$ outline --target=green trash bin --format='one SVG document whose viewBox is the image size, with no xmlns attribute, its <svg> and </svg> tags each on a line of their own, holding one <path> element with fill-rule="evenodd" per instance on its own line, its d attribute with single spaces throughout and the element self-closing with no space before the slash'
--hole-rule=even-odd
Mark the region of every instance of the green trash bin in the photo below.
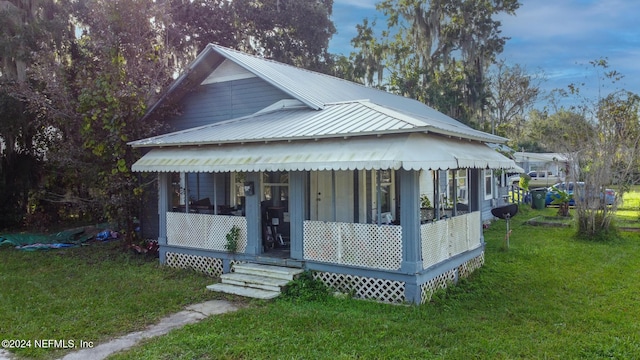
<svg viewBox="0 0 640 360">
<path fill-rule="evenodd" d="M 531 189 L 530 192 L 532 200 L 532 209 L 536 209 L 540 210 L 545 208 L 545 204 L 547 189 L 545 188 L 537 188 L 535 189 Z"/>
</svg>

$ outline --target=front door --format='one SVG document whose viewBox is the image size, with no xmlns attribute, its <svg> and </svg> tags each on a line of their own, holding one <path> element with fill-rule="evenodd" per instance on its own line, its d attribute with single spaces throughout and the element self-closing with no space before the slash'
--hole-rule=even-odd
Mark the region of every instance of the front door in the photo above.
<svg viewBox="0 0 640 360">
<path fill-rule="evenodd" d="M 341 222 L 354 223 L 354 177 L 352 171 L 312 171 L 310 177 L 310 214 L 311 220 L 334 222 Z"/>
</svg>

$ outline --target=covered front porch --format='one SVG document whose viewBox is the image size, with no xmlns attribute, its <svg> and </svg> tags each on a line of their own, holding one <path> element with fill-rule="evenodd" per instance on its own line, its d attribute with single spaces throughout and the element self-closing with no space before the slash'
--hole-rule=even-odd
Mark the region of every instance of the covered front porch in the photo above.
<svg viewBox="0 0 640 360">
<path fill-rule="evenodd" d="M 325 171 L 332 180 L 330 186 L 321 190 L 328 192 L 324 201 L 318 190 L 317 178 L 322 176 L 314 172 L 292 173 L 293 178 L 300 177 L 301 186 L 292 185 L 298 190 L 289 191 L 289 172 L 278 172 L 279 176 L 288 180 L 280 184 L 262 183 L 257 187 L 263 193 L 250 195 L 260 198 L 260 208 L 256 216 L 247 218 L 247 211 L 251 214 L 250 203 L 241 187 L 232 186 L 213 191 L 222 193 L 224 199 L 237 198 L 236 204 L 218 204 L 217 196 L 209 206 L 209 197 L 194 201 L 186 200 L 189 196 L 179 197 L 173 196 L 165 214 L 166 227 L 166 245 L 228 253 L 226 236 L 235 227 L 240 229 L 237 247 L 234 253 L 235 257 L 245 254 L 304 261 L 313 261 L 386 270 L 400 270 L 402 262 L 403 224 L 407 228 L 411 218 L 418 218 L 423 250 L 435 248 L 428 240 L 436 240 L 449 256 L 458 249 L 468 250 L 460 242 L 467 243 L 469 235 L 479 241 L 480 237 L 465 230 L 468 226 L 481 228 L 477 204 L 470 207 L 468 199 L 458 199 L 457 207 L 448 208 L 443 204 L 436 209 L 429 209 L 430 217 L 426 218 L 422 209 L 408 211 L 406 216 L 401 216 L 400 184 L 395 184 L 396 171 Z M 434 171 L 427 171 L 423 174 L 430 176 L 428 188 L 419 187 L 420 197 L 437 198 L 436 190 L 441 185 L 433 180 Z M 250 244 L 247 238 L 249 226 L 260 223 L 259 244 Z M 345 180 L 366 176 L 380 179 L 368 187 L 366 182 L 356 189 L 351 182 Z M 280 199 L 275 206 L 270 194 L 280 192 Z M 381 172 L 394 175 L 386 182 L 383 176 L 375 176 Z M 467 193 L 469 187 L 465 185 L 456 187 L 460 193 Z M 289 208 L 290 203 L 301 206 L 299 210 L 292 213 Z M 444 224 L 451 224 L 457 231 L 449 232 Z M 423 260 L 423 265 L 427 267 L 438 263 Z M 259 178 L 266 179 L 272 174 L 260 173 Z M 172 182 L 169 186 L 175 195 L 176 183 Z M 204 176 L 198 176 L 198 183 L 205 183 Z M 236 188 L 243 191 L 242 196 L 236 196 Z M 196 187 L 193 192 L 199 194 L 205 192 Z M 337 172 L 343 184 L 335 180 Z M 242 173 L 237 177 L 245 178 L 248 174 Z M 451 235 L 457 235 L 449 240 L 443 239 Z M 180 188 L 180 193 L 189 192 L 184 188 Z M 427 252 L 425 258 L 432 258 Z M 248 247 L 256 251 L 247 251 Z"/>
<path fill-rule="evenodd" d="M 511 162 L 480 143 L 454 140 L 428 134 L 406 134 L 392 136 L 321 140 L 296 144 L 290 142 L 190 148 L 153 149 L 133 166 L 135 171 L 158 171 L 161 262 L 174 266 L 198 268 L 215 276 L 230 272 L 234 264 L 240 262 L 273 263 L 313 270 L 316 277 L 338 290 L 353 292 L 359 297 L 392 302 L 425 303 L 433 292 L 482 265 L 484 255 L 481 214 L 486 168 L 512 167 Z M 227 236 L 234 227 L 239 229 L 238 246 L 232 253 L 227 247 Z M 432 205 L 430 209 L 421 209 L 426 199 Z"/>
</svg>

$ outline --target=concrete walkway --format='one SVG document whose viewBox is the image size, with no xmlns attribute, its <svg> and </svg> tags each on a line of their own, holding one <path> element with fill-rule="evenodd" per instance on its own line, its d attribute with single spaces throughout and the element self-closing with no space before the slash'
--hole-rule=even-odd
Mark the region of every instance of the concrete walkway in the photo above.
<svg viewBox="0 0 640 360">
<path fill-rule="evenodd" d="M 117 352 L 129 349 L 142 340 L 147 339 L 166 334 L 172 330 L 183 326 L 189 324 L 195 323 L 212 315 L 221 314 L 238 310 L 238 307 L 228 301 L 220 300 L 214 300 L 192 305 L 187 307 L 182 311 L 174 314 L 162 319 L 159 323 L 151 326 L 144 330 L 128 334 L 105 343 L 98 344 L 92 348 L 87 348 L 72 352 L 60 359 L 63 360 L 83 360 L 87 359 L 98 360 L 104 359 Z M 0 360 L 10 360 L 14 357 L 8 351 L 0 349 Z"/>
</svg>

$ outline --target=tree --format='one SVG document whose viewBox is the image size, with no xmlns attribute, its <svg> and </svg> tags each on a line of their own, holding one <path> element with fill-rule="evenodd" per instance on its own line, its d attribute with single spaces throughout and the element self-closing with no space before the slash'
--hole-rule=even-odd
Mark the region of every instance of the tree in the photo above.
<svg viewBox="0 0 640 360">
<path fill-rule="evenodd" d="M 523 124 L 521 136 L 516 136 L 511 139 L 512 145 L 519 149 L 523 148 L 527 151 L 532 152 L 550 152 L 569 153 L 574 152 L 581 148 L 590 138 L 594 131 L 594 124 L 587 119 L 584 114 L 574 111 L 566 109 L 560 109 L 558 112 L 551 114 L 537 110 L 530 110 L 527 121 Z"/>
<path fill-rule="evenodd" d="M 42 160 L 49 147 L 52 136 L 51 129 L 47 126 L 45 110 L 29 101 L 29 96 L 42 87 L 41 83 L 29 76 L 28 68 L 42 59 L 35 55 L 44 49 L 50 49 L 59 45 L 65 34 L 60 30 L 62 22 L 58 20 L 59 6 L 54 0 L 26 1 L 13 0 L 0 2 L 0 73 L 0 147 L 0 208 L 3 215 L 0 223 L 2 227 L 20 225 L 29 210 L 29 201 L 32 191 L 41 180 L 42 173 L 41 168 Z"/>
<path fill-rule="evenodd" d="M 500 36 L 500 22 L 492 17 L 500 13 L 514 14 L 519 5 L 515 0 L 476 1 L 472 0 L 436 0 L 432 1 L 410 0 L 397 1 L 385 0 L 376 6 L 387 18 L 387 29 L 381 35 L 380 41 L 364 42 L 367 32 L 359 32 L 359 36 L 354 39 L 354 45 L 359 48 L 363 58 L 378 63 L 378 67 L 369 66 L 369 71 L 379 72 L 382 68 L 389 81 L 389 90 L 421 101 L 464 122 L 482 121 L 484 108 L 488 97 L 486 71 L 495 60 L 496 55 L 502 52 L 506 39 Z M 379 59 L 369 49 L 383 49 L 383 56 Z"/>
<path fill-rule="evenodd" d="M 500 60 L 494 67 L 488 78 L 490 93 L 491 94 L 488 100 L 491 119 L 491 133 L 497 133 L 503 136 L 509 137 L 513 136 L 518 137 L 521 133 L 525 115 L 527 110 L 531 108 L 537 99 L 540 92 L 540 84 L 542 77 L 538 74 L 531 75 L 527 73 L 526 69 L 517 64 L 512 66 L 507 65 L 504 60 Z"/>
<path fill-rule="evenodd" d="M 164 26 L 169 20 L 165 19 L 161 4 L 145 0 L 92 0 L 78 5 L 75 14 L 84 32 L 78 43 L 80 55 L 73 66 L 81 68 L 76 79 L 77 99 L 77 112 L 80 116 L 81 132 L 84 147 L 93 165 L 89 169 L 94 172 L 85 176 L 92 180 L 94 197 L 100 202 L 109 220 L 123 228 L 128 244 L 133 241 L 134 219 L 140 213 L 141 199 L 144 188 L 140 185 L 138 176 L 129 170 L 139 154 L 127 145 L 127 141 L 149 136 L 157 132 L 160 125 L 152 120 L 140 121 L 150 103 L 158 96 L 158 91 L 168 84 L 172 70 L 167 61 L 172 51 L 165 45 Z"/>
<path fill-rule="evenodd" d="M 335 28 L 330 18 L 332 12 L 333 0 L 234 0 L 232 3 L 239 23 L 244 24 L 241 28 L 243 32 L 240 37 L 243 41 L 238 48 L 247 52 L 256 53 L 274 60 L 312 70 L 326 71 L 326 64 L 329 58 L 328 47 L 329 40 L 335 32 Z"/>
<path fill-rule="evenodd" d="M 144 175 L 132 174 L 129 169 L 139 155 L 125 144 L 130 140 L 156 135 L 161 125 L 149 118 L 140 121 L 148 106 L 154 102 L 172 81 L 173 74 L 180 71 L 209 41 L 241 49 L 309 68 L 325 69 L 331 60 L 327 52 L 328 40 L 335 30 L 330 19 L 333 0 L 310 1 L 276 0 L 255 1 L 193 0 L 17 0 L 0 2 L 0 86 L 0 136 L 6 148 L 2 152 L 0 175 L 13 182 L 0 181 L 0 200 L 11 200 L 0 205 L 13 209 L 20 208 L 16 221 L 22 219 L 28 208 L 32 216 L 86 214 L 93 220 L 104 217 L 124 227 L 129 240 L 146 181 Z M 11 157 L 9 153 L 30 156 L 33 162 Z M 27 179 L 16 175 L 18 170 L 31 177 Z M 5 189 L 16 190 L 10 197 Z"/>
<path fill-rule="evenodd" d="M 609 231 L 613 215 L 617 207 L 617 202 L 611 207 L 606 206 L 604 192 L 607 187 L 613 185 L 618 188 L 618 199 L 624 194 L 634 182 L 633 176 L 637 173 L 640 147 L 639 115 L 640 107 L 640 97 L 636 94 L 626 91 L 617 91 L 608 95 L 597 103 L 596 114 L 598 120 L 595 132 L 590 140 L 575 157 L 579 163 L 579 176 L 586 182 L 585 194 L 577 194 L 583 200 L 577 203 L 576 210 L 578 217 L 578 230 L 580 234 L 589 237 L 597 237 Z"/>
<path fill-rule="evenodd" d="M 327 64 L 331 62 L 328 50 L 329 40 L 336 30 L 330 18 L 334 0 L 236 0 L 232 1 L 222 0 L 169 0 L 167 4 L 173 17 L 172 22 L 168 25 L 167 39 L 179 52 L 189 54 L 190 59 L 210 42 L 259 55 L 281 62 L 309 69 L 328 72 Z"/>
<path fill-rule="evenodd" d="M 167 14 L 171 14 L 171 20 L 166 23 L 165 37 L 166 43 L 171 45 L 175 50 L 172 59 L 173 65 L 178 69 L 184 68 L 208 43 L 214 43 L 232 48 L 238 44 L 236 36 L 243 33 L 239 28 L 240 24 L 234 15 L 233 2 L 225 0 L 165 0 L 163 6 Z"/>
<path fill-rule="evenodd" d="M 384 67 L 383 62 L 388 49 L 385 45 L 378 42 L 374 34 L 375 20 L 370 27 L 368 19 L 363 19 L 363 23 L 356 25 L 358 35 L 351 40 L 351 44 L 361 51 L 350 54 L 350 61 L 354 66 L 351 74 L 351 79 L 367 86 L 374 87 L 386 90 L 386 88 L 383 84 L 384 72 Z"/>
<path fill-rule="evenodd" d="M 583 180 L 587 186 L 574 194 L 576 201 L 576 213 L 578 220 L 578 231 L 580 235 L 590 238 L 600 238 L 609 232 L 612 219 L 617 207 L 617 201 L 610 208 L 605 202 L 604 192 L 607 187 L 614 186 L 618 189 L 617 199 L 620 200 L 631 184 L 635 182 L 639 164 L 637 159 L 640 151 L 640 95 L 621 89 L 617 89 L 602 97 L 602 89 L 598 88 L 598 99 L 594 100 L 578 97 L 583 100 L 575 108 L 590 117 L 593 130 L 583 135 L 584 139 L 575 142 L 571 153 L 572 167 L 576 171 L 575 179 Z M 607 83 L 616 84 L 623 76 L 616 71 L 610 70 L 607 59 L 598 59 L 589 63 L 601 76 L 599 83 Z M 566 94 L 577 96 L 581 96 L 580 87 L 572 84 Z"/>
</svg>

